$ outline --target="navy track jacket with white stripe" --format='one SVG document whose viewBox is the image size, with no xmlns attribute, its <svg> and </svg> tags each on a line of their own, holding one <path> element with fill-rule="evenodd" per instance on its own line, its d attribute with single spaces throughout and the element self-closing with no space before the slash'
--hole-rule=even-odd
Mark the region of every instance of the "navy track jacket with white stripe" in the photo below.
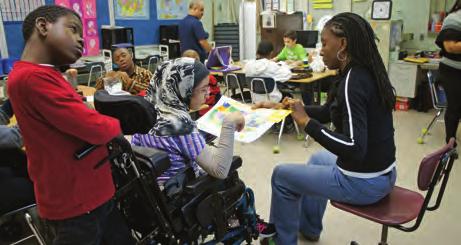
<svg viewBox="0 0 461 245">
<path fill-rule="evenodd" d="M 342 171 L 358 178 L 362 174 L 387 173 L 395 164 L 395 152 L 394 133 L 392 111 L 385 108 L 378 95 L 378 85 L 370 72 L 363 68 L 355 66 L 342 74 L 335 91 L 334 99 L 321 106 L 305 106 L 306 112 L 312 118 L 306 126 L 305 131 L 327 150 L 338 156 L 337 165 Z M 335 127 L 335 131 L 330 130 L 321 124 L 331 121 Z"/>
</svg>

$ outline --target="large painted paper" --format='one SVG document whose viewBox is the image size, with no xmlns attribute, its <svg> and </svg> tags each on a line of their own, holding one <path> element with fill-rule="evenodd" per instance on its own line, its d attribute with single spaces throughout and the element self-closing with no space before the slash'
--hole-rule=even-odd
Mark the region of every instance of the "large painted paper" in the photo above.
<svg viewBox="0 0 461 245">
<path fill-rule="evenodd" d="M 186 0 L 158 0 L 156 1 L 157 5 L 157 18 L 160 19 L 181 19 L 185 17 L 187 13 L 188 9 L 188 1 Z"/>
<path fill-rule="evenodd" d="M 149 19 L 149 13 L 150 15 L 149 8 L 149 0 L 114 0 L 115 14 L 115 18 L 118 19 Z"/>
<path fill-rule="evenodd" d="M 254 141 L 264 134 L 275 123 L 279 122 L 291 113 L 291 111 L 287 110 L 260 109 L 252 110 L 251 106 L 243 104 L 223 95 L 220 100 L 211 109 L 196 122 L 199 129 L 211 134 L 219 137 L 223 120 L 229 113 L 240 111 L 245 116 L 245 126 L 243 130 L 235 133 L 235 139 L 240 142 L 249 143 Z"/>
</svg>

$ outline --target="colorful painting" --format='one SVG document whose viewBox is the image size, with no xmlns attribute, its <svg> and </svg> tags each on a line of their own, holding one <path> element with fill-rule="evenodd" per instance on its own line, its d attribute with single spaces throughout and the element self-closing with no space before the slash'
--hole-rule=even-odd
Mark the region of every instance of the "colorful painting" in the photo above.
<svg viewBox="0 0 461 245">
<path fill-rule="evenodd" d="M 70 8 L 74 11 L 82 18 L 83 18 L 82 5 L 82 1 L 80 0 L 71 0 L 69 1 L 70 5 Z"/>
<path fill-rule="evenodd" d="M 115 14 L 115 18 L 120 19 L 149 19 L 150 15 L 149 14 L 149 1 L 147 0 L 114 0 Z"/>
<path fill-rule="evenodd" d="M 184 0 L 158 0 L 156 1 L 157 5 L 157 18 L 160 19 L 180 19 L 184 18 L 187 14 L 188 8 L 188 1 Z"/>
<path fill-rule="evenodd" d="M 69 8 L 70 5 L 69 0 L 55 0 L 55 5 L 57 5 Z"/>
<path fill-rule="evenodd" d="M 82 19 L 83 31 L 84 47 L 83 56 L 95 56 L 99 54 L 99 41 L 96 8 L 96 0 L 55 0 L 55 4 L 71 9 L 78 13 Z"/>
<path fill-rule="evenodd" d="M 99 40 L 98 36 L 95 36 L 91 37 L 86 37 L 84 40 L 84 52 L 82 53 L 89 55 L 98 55 L 99 53 Z"/>
<path fill-rule="evenodd" d="M 282 110 L 262 109 L 252 110 L 250 106 L 241 103 L 224 96 L 223 95 L 216 105 L 197 121 L 198 128 L 215 136 L 219 136 L 224 118 L 230 113 L 240 111 L 245 118 L 245 128 L 240 132 L 236 132 L 235 139 L 240 142 L 249 143 L 257 139 L 261 136 L 275 123 L 279 122 L 292 112 L 288 110 Z"/>
<path fill-rule="evenodd" d="M 84 18 L 96 18 L 96 8 L 95 3 L 97 3 L 93 0 L 83 0 L 82 3 L 83 10 L 83 14 Z"/>
<path fill-rule="evenodd" d="M 98 34 L 98 30 L 96 19 L 84 19 L 84 21 L 83 21 L 85 33 L 84 36 L 91 36 L 91 37 L 99 35 Z"/>
</svg>

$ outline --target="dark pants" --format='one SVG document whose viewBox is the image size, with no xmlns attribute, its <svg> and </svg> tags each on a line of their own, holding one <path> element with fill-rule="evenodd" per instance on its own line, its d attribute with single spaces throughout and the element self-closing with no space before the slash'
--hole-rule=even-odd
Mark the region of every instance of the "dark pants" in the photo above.
<svg viewBox="0 0 461 245">
<path fill-rule="evenodd" d="M 28 176 L 27 171 L 27 161 L 25 153 L 20 149 L 2 149 L 0 152 L 1 159 L 0 160 L 0 216 L 6 213 L 26 206 L 35 203 L 33 185 Z"/>
<path fill-rule="evenodd" d="M 75 217 L 63 220 L 46 220 L 46 223 L 51 233 L 54 236 L 53 245 L 59 245 L 63 244 L 68 245 L 96 245 L 103 244 L 114 245 L 135 244 L 135 240 L 130 234 L 130 232 L 123 219 L 119 211 L 114 206 L 114 201 L 110 200 L 92 211 L 88 213 Z"/>
<path fill-rule="evenodd" d="M 446 65 L 440 62 L 439 71 L 440 81 L 441 81 L 445 91 L 447 99 L 447 109 L 445 115 L 446 143 L 452 137 L 456 137 L 456 134 L 459 122 L 461 118 L 461 70 L 456 69 Z"/>
</svg>

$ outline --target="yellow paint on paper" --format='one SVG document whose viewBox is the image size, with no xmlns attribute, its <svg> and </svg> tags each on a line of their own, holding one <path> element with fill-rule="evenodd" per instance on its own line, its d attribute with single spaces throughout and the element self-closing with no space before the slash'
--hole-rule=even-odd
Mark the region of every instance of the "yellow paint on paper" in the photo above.
<svg viewBox="0 0 461 245">
<path fill-rule="evenodd" d="M 313 0 L 314 5 L 315 4 L 320 3 L 331 3 L 334 1 L 332 0 Z"/>
<path fill-rule="evenodd" d="M 289 110 L 284 110 L 280 109 L 273 112 L 270 116 L 268 120 L 271 122 L 277 123 L 281 121 L 292 112 Z"/>
<path fill-rule="evenodd" d="M 314 4 L 313 7 L 315 9 L 333 9 L 333 4 L 331 3 L 321 3 L 319 4 Z"/>
</svg>

